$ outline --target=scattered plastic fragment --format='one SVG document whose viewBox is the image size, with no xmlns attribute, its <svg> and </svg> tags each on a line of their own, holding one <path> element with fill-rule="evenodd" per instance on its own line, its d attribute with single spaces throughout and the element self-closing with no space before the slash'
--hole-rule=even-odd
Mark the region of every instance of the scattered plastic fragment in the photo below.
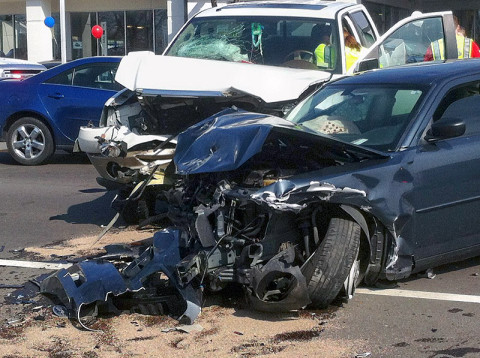
<svg viewBox="0 0 480 358">
<path fill-rule="evenodd" d="M 163 333 L 167 333 L 173 331 L 177 331 L 185 333 L 198 332 L 202 331 L 204 329 L 201 325 L 197 324 L 193 324 L 191 325 L 182 325 L 174 327 L 168 328 L 162 330 Z"/>
<path fill-rule="evenodd" d="M 417 277 L 422 278 L 434 279 L 436 276 L 436 274 L 434 274 L 433 269 L 429 268 L 431 269 L 427 269 L 425 272 L 417 274 Z"/>
<path fill-rule="evenodd" d="M 364 353 L 358 354 L 354 357 L 357 358 L 363 358 L 371 356 L 371 352 L 366 352 Z"/>
<path fill-rule="evenodd" d="M 52 309 L 54 314 L 59 317 L 68 317 L 68 313 L 66 307 L 65 307 L 61 305 L 54 305 Z"/>
</svg>

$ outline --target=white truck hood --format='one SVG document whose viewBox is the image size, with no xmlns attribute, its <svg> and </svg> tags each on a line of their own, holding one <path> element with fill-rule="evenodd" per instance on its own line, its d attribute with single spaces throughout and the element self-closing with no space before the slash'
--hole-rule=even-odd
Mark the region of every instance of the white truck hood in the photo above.
<svg viewBox="0 0 480 358">
<path fill-rule="evenodd" d="M 331 74 L 323 71 L 267 66 L 252 64 L 157 55 L 151 52 L 132 52 L 123 58 L 117 71 L 115 80 L 127 88 L 146 95 L 151 94 L 158 94 L 174 97 L 194 97 L 227 95 L 233 91 L 239 91 L 260 98 L 267 103 L 296 100 L 306 89 L 312 85 L 330 80 Z"/>
</svg>

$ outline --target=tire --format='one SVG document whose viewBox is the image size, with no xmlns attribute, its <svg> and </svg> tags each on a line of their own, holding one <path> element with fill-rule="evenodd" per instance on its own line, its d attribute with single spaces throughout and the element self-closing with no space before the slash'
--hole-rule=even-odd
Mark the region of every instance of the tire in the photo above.
<svg viewBox="0 0 480 358">
<path fill-rule="evenodd" d="M 349 275 L 352 267 L 357 258 L 360 244 L 361 229 L 357 223 L 350 220 L 339 218 L 331 218 L 326 235 L 304 269 L 304 274 L 306 278 L 310 297 L 312 303 L 312 307 L 319 308 L 325 308 L 336 298 L 343 286 L 346 279 Z"/>
<path fill-rule="evenodd" d="M 23 117 L 14 122 L 10 127 L 7 133 L 7 147 L 10 154 L 14 160 L 23 165 L 38 165 L 43 163 L 53 155 L 55 149 L 52 135 L 47 126 L 41 121 L 32 117 Z"/>
</svg>

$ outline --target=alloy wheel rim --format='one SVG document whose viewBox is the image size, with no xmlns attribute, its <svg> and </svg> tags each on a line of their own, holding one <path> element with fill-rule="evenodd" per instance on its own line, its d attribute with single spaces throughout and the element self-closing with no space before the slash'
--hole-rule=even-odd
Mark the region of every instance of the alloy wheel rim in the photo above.
<svg viewBox="0 0 480 358">
<path fill-rule="evenodd" d="M 44 134 L 40 128 L 34 125 L 29 124 L 25 124 L 20 126 L 16 129 L 12 138 L 11 144 L 15 154 L 23 159 L 27 160 L 31 160 L 36 158 L 42 154 L 45 148 L 45 138 Z"/>
</svg>

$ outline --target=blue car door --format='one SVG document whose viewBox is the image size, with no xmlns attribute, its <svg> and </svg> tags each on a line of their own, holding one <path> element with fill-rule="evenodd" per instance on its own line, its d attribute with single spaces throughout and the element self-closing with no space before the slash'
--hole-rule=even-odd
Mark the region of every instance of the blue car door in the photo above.
<svg viewBox="0 0 480 358">
<path fill-rule="evenodd" d="M 86 125 L 91 121 L 97 126 L 105 102 L 118 91 L 122 88 L 114 82 L 114 76 L 119 62 L 104 62 L 100 63 L 85 64 L 66 71 L 53 77 L 39 85 L 38 90 L 38 94 L 48 115 L 52 119 L 52 123 L 62 135 L 57 136 L 57 145 L 69 144 L 77 138 L 80 126 Z"/>
<path fill-rule="evenodd" d="M 415 188 L 409 199 L 415 210 L 416 259 L 434 262 L 444 254 L 451 258 L 466 257 L 478 253 L 480 246 L 480 221 L 478 217 L 480 210 L 480 122 L 478 115 L 480 111 L 480 96 L 479 91 L 480 79 L 454 87 L 443 98 L 433 115 L 433 121 L 439 122 L 453 118 L 461 119 L 465 123 L 466 131 L 463 136 L 426 143 L 418 147 L 418 152 L 411 165 L 415 175 Z"/>
</svg>

